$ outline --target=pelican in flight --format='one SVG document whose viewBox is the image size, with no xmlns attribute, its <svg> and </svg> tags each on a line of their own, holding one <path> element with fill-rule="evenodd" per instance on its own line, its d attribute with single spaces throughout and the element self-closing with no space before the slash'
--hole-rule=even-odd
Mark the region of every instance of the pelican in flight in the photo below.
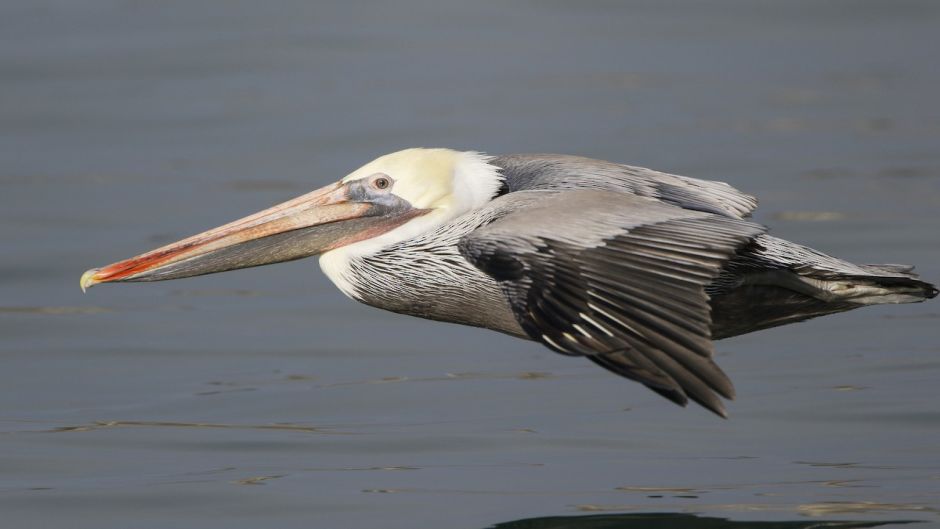
<svg viewBox="0 0 940 529">
<path fill-rule="evenodd" d="M 560 354 L 583 357 L 608 370 L 642 384 L 679 405 L 691 399 L 720 416 L 727 416 L 721 398 L 734 398 L 733 384 L 713 360 L 713 340 L 873 304 L 918 302 L 938 295 L 936 287 L 918 279 L 906 265 L 856 265 L 766 234 L 766 228 L 749 219 L 758 201 L 725 183 L 702 180 L 588 158 L 558 155 L 511 155 L 491 157 L 475 152 L 418 148 L 382 156 L 335 183 L 244 218 L 126 260 L 83 273 L 82 289 L 101 283 L 170 280 L 316 256 L 324 273 L 348 297 L 372 306 L 417 317 L 486 328 L 538 342 Z"/>
</svg>

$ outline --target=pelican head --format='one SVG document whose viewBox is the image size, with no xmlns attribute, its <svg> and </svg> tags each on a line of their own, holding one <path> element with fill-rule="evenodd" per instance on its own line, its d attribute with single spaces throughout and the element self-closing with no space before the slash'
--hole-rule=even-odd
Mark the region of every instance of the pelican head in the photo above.
<svg viewBox="0 0 940 529">
<path fill-rule="evenodd" d="M 81 278 L 82 290 L 100 283 L 169 280 L 294 260 L 368 242 L 370 247 L 393 243 L 432 229 L 489 201 L 496 194 L 501 182 L 497 169 L 488 164 L 488 158 L 476 152 L 460 152 L 448 149 L 408 149 L 383 156 L 369 163 L 337 182 L 257 213 L 123 261 L 86 271 Z"/>
</svg>

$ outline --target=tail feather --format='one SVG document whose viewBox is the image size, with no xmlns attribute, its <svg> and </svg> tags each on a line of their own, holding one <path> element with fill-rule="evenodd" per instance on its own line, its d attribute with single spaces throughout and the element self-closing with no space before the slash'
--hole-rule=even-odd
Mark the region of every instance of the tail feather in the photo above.
<svg viewBox="0 0 940 529">
<path fill-rule="evenodd" d="M 908 301 L 901 302 L 916 302 L 934 298 L 938 293 L 936 286 L 920 279 L 918 274 L 913 272 L 915 267 L 911 265 L 887 264 L 872 265 L 860 265 L 876 276 L 871 281 L 895 293 L 904 293 L 914 298 Z"/>
<path fill-rule="evenodd" d="M 844 301 L 859 305 L 916 303 L 935 297 L 938 292 L 935 286 L 920 280 L 901 276 L 847 276 L 835 279 L 818 280 L 810 277 L 800 278 L 812 288 L 819 289 L 813 296 L 826 301 Z"/>
<path fill-rule="evenodd" d="M 722 338 L 871 305 L 921 302 L 938 296 L 937 286 L 920 279 L 913 266 L 898 264 L 877 264 L 857 265 L 798 244 L 762 234 L 735 256 L 723 269 L 721 274 L 707 290 L 711 300 L 713 338 Z"/>
<path fill-rule="evenodd" d="M 912 265 L 898 264 L 867 264 L 858 266 L 875 274 L 903 275 L 915 279 L 920 277 L 912 271 L 916 268 Z"/>
</svg>

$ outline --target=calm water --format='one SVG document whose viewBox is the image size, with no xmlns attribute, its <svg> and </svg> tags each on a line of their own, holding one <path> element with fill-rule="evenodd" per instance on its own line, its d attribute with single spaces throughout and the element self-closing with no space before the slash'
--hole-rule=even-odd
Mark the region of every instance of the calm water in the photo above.
<svg viewBox="0 0 940 529">
<path fill-rule="evenodd" d="M 582 154 L 730 182 L 763 200 L 757 219 L 776 233 L 860 262 L 911 262 L 929 279 L 940 282 L 940 67 L 940 5 L 935 2 L 631 2 L 400 3 L 8 0 L 0 4 L 0 506 L 4 527 L 193 528 L 420 528 L 799 528 L 827 520 L 851 521 L 843 527 L 873 527 L 885 521 L 925 521 L 916 527 L 940 526 L 940 304 L 877 307 L 719 342 L 719 360 L 739 388 L 727 422 L 698 409 L 678 409 L 644 389 L 584 363 L 493 333 L 384 314 L 345 299 L 320 273 L 314 260 L 168 283 L 104 286 L 82 295 L 77 285 L 80 272 L 211 227 L 337 179 L 379 154 L 410 146 L 448 146 L 496 153 L 534 151 Z"/>
</svg>

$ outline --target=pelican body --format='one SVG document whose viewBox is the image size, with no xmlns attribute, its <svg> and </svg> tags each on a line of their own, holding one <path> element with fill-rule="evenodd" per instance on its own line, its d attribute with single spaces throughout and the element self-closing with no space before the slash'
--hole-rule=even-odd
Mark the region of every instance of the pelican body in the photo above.
<svg viewBox="0 0 940 529">
<path fill-rule="evenodd" d="M 485 328 L 541 343 L 560 354 L 584 357 L 615 373 L 641 383 L 679 405 L 691 399 L 720 416 L 727 415 L 721 398 L 734 398 L 734 386 L 713 360 L 713 340 L 873 304 L 918 302 L 935 297 L 938 291 L 903 265 L 856 265 L 766 234 L 766 228 L 749 219 L 758 201 L 728 185 L 588 158 L 542 154 L 495 156 L 444 149 L 408 149 L 378 158 L 338 182 L 250 216 L 132 258 L 86 272 L 80 281 L 83 289 L 99 283 L 170 280 L 320 255 L 320 268 L 345 295 L 368 305 L 418 317 Z"/>
</svg>

